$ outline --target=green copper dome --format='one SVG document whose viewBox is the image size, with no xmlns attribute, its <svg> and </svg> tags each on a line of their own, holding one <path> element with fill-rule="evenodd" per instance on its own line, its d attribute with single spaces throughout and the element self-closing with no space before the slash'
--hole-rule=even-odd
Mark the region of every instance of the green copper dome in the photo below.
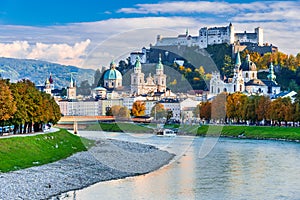
<svg viewBox="0 0 300 200">
<path fill-rule="evenodd" d="M 240 53 L 238 50 L 236 57 L 236 58 L 235 66 L 239 66 L 237 67 L 241 66 L 241 62 Z"/>
<path fill-rule="evenodd" d="M 113 60 L 110 64 L 110 69 L 105 72 L 104 75 L 104 80 L 111 80 L 122 79 L 122 74 L 116 69 L 116 65 L 114 61 Z"/>
<path fill-rule="evenodd" d="M 111 70 L 107 70 L 104 74 L 104 80 L 111 80 L 122 79 L 122 74 L 116 69 L 109 69 Z"/>
</svg>

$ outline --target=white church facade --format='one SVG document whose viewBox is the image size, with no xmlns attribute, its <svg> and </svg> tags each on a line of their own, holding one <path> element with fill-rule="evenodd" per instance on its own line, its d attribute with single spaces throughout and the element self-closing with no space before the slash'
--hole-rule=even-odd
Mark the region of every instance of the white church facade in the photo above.
<svg viewBox="0 0 300 200">
<path fill-rule="evenodd" d="M 139 59 L 139 57 L 137 57 L 134 65 L 133 72 L 131 75 L 131 83 L 130 87 L 131 91 L 131 94 L 136 95 L 153 93 L 154 92 L 166 92 L 166 76 L 164 73 L 164 67 L 161 61 L 161 57 L 159 57 L 159 62 L 156 66 L 156 72 L 152 78 L 152 76 L 150 72 L 145 82 L 145 75 L 142 71 L 142 65 Z"/>
<path fill-rule="evenodd" d="M 269 68 L 269 73 L 266 80 L 262 80 L 257 78 L 257 71 L 255 63 L 250 60 L 250 55 L 247 55 L 245 62 L 241 63 L 240 54 L 239 51 L 236 56 L 236 60 L 234 70 L 234 74 L 232 78 L 225 78 L 227 77 L 222 78 L 219 72 L 213 72 L 212 77 L 210 81 L 210 94 L 216 95 L 222 92 L 226 92 L 230 93 L 241 92 L 249 94 L 260 94 L 267 95 L 271 96 L 280 93 L 280 86 L 276 82 L 276 77 L 274 73 L 273 65 L 271 62 Z"/>
</svg>

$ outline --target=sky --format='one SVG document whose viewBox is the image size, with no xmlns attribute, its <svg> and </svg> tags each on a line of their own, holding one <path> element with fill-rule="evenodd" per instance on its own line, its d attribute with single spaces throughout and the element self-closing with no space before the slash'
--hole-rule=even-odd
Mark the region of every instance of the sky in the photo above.
<svg viewBox="0 0 300 200">
<path fill-rule="evenodd" d="M 201 27 L 227 26 L 231 21 L 237 31 L 244 32 L 254 32 L 254 28 L 261 27 L 264 31 L 264 42 L 277 46 L 281 52 L 295 55 L 300 52 L 300 1 L 254 1 L 250 0 L 242 1 L 229 0 L 225 1 L 170 1 L 146 0 L 142 1 L 132 0 L 128 1 L 120 0 L 112 0 L 108 1 L 100 0 L 42 0 L 0 0 L 0 57 L 38 59 L 66 65 L 72 65 L 83 68 L 91 68 L 96 69 L 103 66 L 108 66 L 111 60 L 118 61 L 127 57 L 133 51 L 140 51 L 142 47 L 149 48 L 150 43 L 154 45 L 157 35 L 168 36 L 175 36 L 184 33 L 187 28 L 192 36 L 197 36 Z"/>
</svg>

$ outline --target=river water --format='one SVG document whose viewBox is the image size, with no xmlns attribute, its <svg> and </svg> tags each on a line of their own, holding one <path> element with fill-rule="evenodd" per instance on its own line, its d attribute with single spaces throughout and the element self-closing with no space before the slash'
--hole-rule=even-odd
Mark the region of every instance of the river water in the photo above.
<svg viewBox="0 0 300 200">
<path fill-rule="evenodd" d="M 161 148 L 177 154 L 170 164 L 158 170 L 148 174 L 129 178 L 98 183 L 84 189 L 67 193 L 66 199 L 163 199 L 171 200 L 178 199 L 236 199 L 240 200 L 257 199 L 300 199 L 300 144 L 291 142 L 259 140 L 233 139 L 220 138 L 209 153 L 205 157 L 201 156 L 200 150 L 207 138 L 184 136 L 178 136 L 173 138 L 144 135 L 119 134 L 113 133 L 104 135 L 98 133 L 97 136 L 113 138 L 124 140 L 135 141 L 148 144 L 152 144 Z M 91 135 L 88 132 L 82 135 Z"/>
</svg>

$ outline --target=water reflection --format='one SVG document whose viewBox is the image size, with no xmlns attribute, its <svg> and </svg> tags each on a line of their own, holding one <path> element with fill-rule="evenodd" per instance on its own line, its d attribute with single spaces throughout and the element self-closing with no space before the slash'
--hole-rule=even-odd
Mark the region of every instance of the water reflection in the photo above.
<svg viewBox="0 0 300 200">
<path fill-rule="evenodd" d="M 82 190 L 76 191 L 76 199 L 173 199 L 281 199 L 300 199 L 300 146 L 296 143 L 269 141 L 221 139 L 210 153 L 205 158 L 199 158 L 199 150 L 203 142 L 203 138 L 178 137 L 178 140 L 170 144 L 170 141 L 165 141 L 165 144 L 161 144 L 161 138 L 155 138 L 147 139 L 147 143 L 156 143 L 173 151 L 177 151 L 184 152 L 180 158 L 169 165 L 149 174 L 124 179 L 98 183 Z M 73 199 L 73 192 L 69 192 L 67 199 Z M 188 144 L 192 144 L 187 148 Z"/>
</svg>

